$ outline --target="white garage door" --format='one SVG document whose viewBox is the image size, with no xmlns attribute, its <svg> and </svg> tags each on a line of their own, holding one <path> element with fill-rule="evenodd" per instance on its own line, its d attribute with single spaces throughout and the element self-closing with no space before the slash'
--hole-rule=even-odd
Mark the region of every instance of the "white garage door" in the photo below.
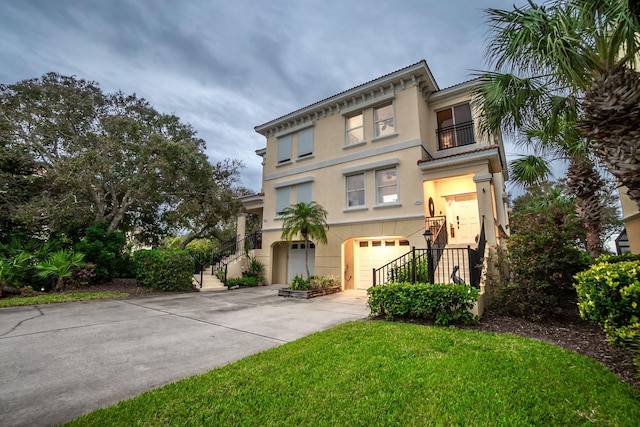
<svg viewBox="0 0 640 427">
<path fill-rule="evenodd" d="M 287 283 L 290 283 L 296 275 L 299 275 L 306 279 L 305 254 L 305 242 L 297 242 L 299 243 L 294 243 L 289 246 L 287 276 Z M 315 245 L 310 242 L 309 251 L 309 271 L 311 275 L 314 275 L 315 269 Z"/>
<path fill-rule="evenodd" d="M 388 240 L 366 240 L 356 241 L 356 266 L 358 274 L 356 285 L 357 289 L 366 289 L 372 286 L 373 282 L 372 272 L 374 268 L 379 268 L 405 254 L 410 251 L 409 241 L 402 239 L 390 239 Z"/>
</svg>

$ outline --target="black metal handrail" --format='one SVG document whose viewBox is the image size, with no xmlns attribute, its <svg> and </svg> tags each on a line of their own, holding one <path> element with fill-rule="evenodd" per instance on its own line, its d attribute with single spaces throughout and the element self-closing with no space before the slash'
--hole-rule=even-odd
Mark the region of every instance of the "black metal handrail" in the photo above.
<svg viewBox="0 0 640 427">
<path fill-rule="evenodd" d="M 438 138 L 439 146 L 439 150 L 474 144 L 475 142 L 474 128 L 473 121 L 469 121 L 451 126 L 441 128 L 436 131 Z"/>
<path fill-rule="evenodd" d="M 225 265 L 239 258 L 252 249 L 262 249 L 262 235 L 261 231 L 256 231 L 243 239 L 237 240 L 229 241 L 221 248 L 212 252 L 211 267 L 212 265 L 212 274 L 215 274 L 215 270 L 223 265 Z M 241 247 L 243 251 L 239 251 Z"/>
<path fill-rule="evenodd" d="M 446 226 L 446 216 L 435 216 L 433 217 L 425 217 L 425 229 L 431 231 L 433 238 L 432 242 L 433 246 L 438 247 L 445 247 L 448 242 L 448 238 Z"/>
<path fill-rule="evenodd" d="M 380 285 L 391 282 L 406 282 L 451 283 L 468 284 L 479 289 L 481 279 L 486 241 L 483 217 L 480 235 L 478 241 L 478 246 L 475 250 L 468 246 L 464 248 L 452 248 L 436 247 L 429 242 L 427 249 L 417 249 L 413 246 L 411 251 L 378 268 L 373 268 L 373 286 Z"/>
</svg>

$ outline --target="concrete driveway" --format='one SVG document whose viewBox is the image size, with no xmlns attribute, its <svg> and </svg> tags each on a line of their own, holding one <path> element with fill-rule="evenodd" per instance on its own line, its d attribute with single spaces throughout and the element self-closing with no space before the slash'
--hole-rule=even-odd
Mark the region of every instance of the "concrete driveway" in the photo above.
<svg viewBox="0 0 640 427">
<path fill-rule="evenodd" d="M 366 293 L 362 291 L 349 291 L 308 300 L 297 300 L 277 296 L 278 285 L 264 287 L 212 293 L 198 293 L 119 300 L 106 300 L 0 309 L 0 426 L 41 426 L 57 424 L 148 390 L 228 363 L 347 321 L 367 318 Z"/>
</svg>

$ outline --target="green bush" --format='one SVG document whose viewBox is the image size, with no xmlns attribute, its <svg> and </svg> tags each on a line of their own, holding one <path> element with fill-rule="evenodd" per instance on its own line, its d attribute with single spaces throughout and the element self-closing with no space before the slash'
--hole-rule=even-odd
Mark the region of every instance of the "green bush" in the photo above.
<svg viewBox="0 0 640 427">
<path fill-rule="evenodd" d="M 337 277 L 333 276 L 312 276 L 309 281 L 309 289 L 320 289 L 337 286 L 339 285 L 339 281 Z"/>
<path fill-rule="evenodd" d="M 115 230 L 107 231 L 108 226 L 106 221 L 98 221 L 85 229 L 85 235 L 81 241 L 75 244 L 74 249 L 85 254 L 85 261 L 95 264 L 95 275 L 94 280 L 97 282 L 106 282 L 115 277 L 134 277 L 134 267 L 131 258 L 125 249 L 126 243 L 126 235 L 120 231 Z"/>
<path fill-rule="evenodd" d="M 247 286 L 252 287 L 257 286 L 258 281 L 256 276 L 242 276 L 244 277 L 229 278 L 227 281 L 226 286 L 230 287 L 237 286 Z"/>
<path fill-rule="evenodd" d="M 392 283 L 413 282 L 413 266 L 410 262 L 401 266 L 394 265 L 389 271 L 387 275 L 387 282 Z M 416 262 L 416 282 L 429 283 L 428 265 L 427 260 L 423 257 Z"/>
<path fill-rule="evenodd" d="M 510 268 L 510 276 L 492 277 L 487 285 L 491 287 L 492 298 L 491 309 L 501 314 L 514 315 L 536 321 L 540 321 L 567 307 L 575 297 L 575 290 L 573 286 L 573 276 L 589 267 L 589 258 L 587 253 L 579 248 L 584 229 L 581 221 L 576 215 L 573 201 L 552 191 L 541 195 L 529 195 L 516 199 L 513 215 L 510 222 L 511 234 L 507 242 L 507 257 Z M 503 271 L 504 254 L 497 254 L 499 267 Z"/>
<path fill-rule="evenodd" d="M 611 264 L 619 262 L 628 261 L 640 261 L 640 254 L 624 253 L 626 254 L 616 255 L 605 254 L 596 258 L 594 264 L 603 263 L 607 263 Z"/>
<path fill-rule="evenodd" d="M 577 281 L 575 285 L 578 296 L 578 305 L 581 317 L 601 326 L 612 343 L 623 345 L 635 340 L 640 336 L 640 261 L 623 261 L 612 263 L 602 262 L 594 265 L 588 270 L 578 273 L 575 277 Z"/>
<path fill-rule="evenodd" d="M 381 286 L 375 286 L 368 289 L 368 306 L 372 316 L 382 315 L 389 320 L 396 318 L 418 318 L 431 320 L 440 325 L 444 325 L 454 322 L 461 322 L 467 324 L 473 323 L 478 319 L 469 311 L 477 300 L 480 292 L 475 288 L 464 285 L 451 284 L 405 283 L 393 283 Z"/>
<path fill-rule="evenodd" d="M 310 285 L 310 281 L 305 279 L 301 276 L 300 275 L 296 275 L 289 285 L 288 289 L 297 290 L 308 290 Z"/>
<path fill-rule="evenodd" d="M 193 260 L 186 250 L 162 249 L 164 250 L 140 250 L 135 252 L 133 257 L 136 267 L 136 279 L 144 286 L 154 289 L 167 291 L 186 290 L 193 286 Z"/>
</svg>

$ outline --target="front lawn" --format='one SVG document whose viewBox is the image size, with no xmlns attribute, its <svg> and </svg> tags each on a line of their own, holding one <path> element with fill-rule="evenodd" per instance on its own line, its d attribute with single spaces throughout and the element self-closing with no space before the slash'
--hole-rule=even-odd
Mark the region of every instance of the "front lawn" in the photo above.
<svg viewBox="0 0 640 427">
<path fill-rule="evenodd" d="M 492 426 L 571 425 L 592 425 L 636 426 L 640 417 L 640 391 L 623 382 L 594 360 L 546 343 L 511 335 L 498 335 L 466 330 L 377 321 L 361 321 L 348 323 L 266 351 L 204 374 L 185 379 L 86 415 L 69 424 L 74 426 L 175 425 L 225 426 L 230 425 L 256 426 L 279 425 L 385 426 L 472 425 Z"/>
<path fill-rule="evenodd" d="M 89 300 L 115 298 L 123 298 L 129 296 L 129 294 L 121 292 L 76 292 L 74 293 L 53 294 L 45 295 L 40 295 L 29 297 L 18 297 L 14 298 L 0 299 L 0 308 L 31 305 L 37 305 L 55 303 L 80 301 Z"/>
</svg>

